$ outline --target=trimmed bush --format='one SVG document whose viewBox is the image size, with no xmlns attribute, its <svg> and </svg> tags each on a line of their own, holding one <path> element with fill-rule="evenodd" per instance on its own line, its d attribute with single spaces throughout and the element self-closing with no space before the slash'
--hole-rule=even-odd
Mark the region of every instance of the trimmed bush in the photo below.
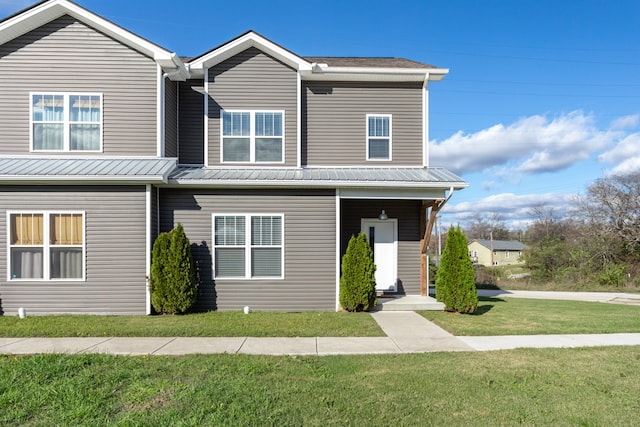
<svg viewBox="0 0 640 427">
<path fill-rule="evenodd" d="M 361 233 L 357 236 L 352 236 L 350 240 L 345 254 L 342 259 L 340 286 L 340 302 L 343 309 L 352 312 L 368 311 L 376 305 L 375 273 L 376 267 L 373 261 L 373 253 L 364 233 Z"/>
<path fill-rule="evenodd" d="M 474 313 L 478 303 L 473 266 L 468 255 L 467 240 L 459 225 L 455 230 L 452 225 L 448 233 L 444 251 L 441 258 L 436 281 L 436 299 L 445 304 L 445 310 L 455 312 L 470 314 Z"/>
<path fill-rule="evenodd" d="M 182 224 L 178 224 L 178 226 L 170 232 L 160 234 L 154 243 L 152 254 L 152 259 L 150 283 L 151 302 L 157 313 L 174 314 L 186 313 L 195 303 L 197 294 L 197 284 L 194 265 L 189 241 L 184 232 Z"/>
</svg>

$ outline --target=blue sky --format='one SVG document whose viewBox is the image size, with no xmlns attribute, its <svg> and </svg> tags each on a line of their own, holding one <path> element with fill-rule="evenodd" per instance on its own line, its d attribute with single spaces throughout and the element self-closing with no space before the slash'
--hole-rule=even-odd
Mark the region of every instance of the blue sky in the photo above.
<svg viewBox="0 0 640 427">
<path fill-rule="evenodd" d="M 400 56 L 451 70 L 442 82 L 430 84 L 430 166 L 443 166 L 458 173 L 470 183 L 470 188 L 456 193 L 443 212 L 443 223 L 460 223 L 495 214 L 513 227 L 526 227 L 532 206 L 547 206 L 559 214 L 596 179 L 612 173 L 640 172 L 640 2 L 636 0 L 573 0 L 395 1 L 283 1 L 225 1 L 183 0 L 177 3 L 163 0 L 77 0 L 79 4 L 152 41 L 183 56 L 196 56 L 250 29 L 303 56 Z M 36 2 L 27 0 L 0 0 L 0 17 L 4 17 Z"/>
</svg>

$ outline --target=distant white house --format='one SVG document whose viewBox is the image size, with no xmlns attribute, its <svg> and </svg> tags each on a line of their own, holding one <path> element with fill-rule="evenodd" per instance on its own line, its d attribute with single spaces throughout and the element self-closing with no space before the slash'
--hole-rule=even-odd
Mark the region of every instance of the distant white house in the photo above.
<svg viewBox="0 0 640 427">
<path fill-rule="evenodd" d="M 481 239 L 475 239 L 468 243 L 468 249 L 469 255 L 474 265 L 492 266 L 509 265 L 519 264 L 523 263 L 522 254 L 529 247 L 518 241 L 493 240 Z"/>
</svg>

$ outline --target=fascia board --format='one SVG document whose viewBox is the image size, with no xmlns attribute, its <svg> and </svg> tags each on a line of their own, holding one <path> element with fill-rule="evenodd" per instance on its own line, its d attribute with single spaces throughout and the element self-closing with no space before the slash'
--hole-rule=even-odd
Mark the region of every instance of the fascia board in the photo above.
<svg viewBox="0 0 640 427">
<path fill-rule="evenodd" d="M 155 44 L 77 5 L 66 0 L 52 0 L 36 6 L 10 18 L 0 24 L 0 44 L 3 44 L 35 29 L 64 15 L 69 15 L 97 29 L 111 37 L 140 52 L 152 58 L 168 72 L 173 71 L 178 74 L 183 74 L 187 71 L 181 59 L 174 53 L 166 50 Z M 181 67 L 186 71 L 179 73 Z"/>
<path fill-rule="evenodd" d="M 201 186 L 205 185 L 212 186 L 237 187 L 294 187 L 298 188 L 302 187 L 313 188 L 361 188 L 410 189 L 437 190 L 448 190 L 452 188 L 459 190 L 466 188 L 470 185 L 465 182 L 439 182 L 435 184 L 420 182 L 402 182 L 366 181 L 356 182 L 352 181 L 312 180 L 251 180 L 197 179 L 182 179 L 181 178 L 168 180 L 170 184 Z"/>
<path fill-rule="evenodd" d="M 190 70 L 195 73 L 202 74 L 204 69 L 210 68 L 234 56 L 251 47 L 254 47 L 272 56 L 297 70 L 311 70 L 311 64 L 285 49 L 253 32 L 250 32 L 188 63 Z"/>
<path fill-rule="evenodd" d="M 37 176 L 5 176 L 0 178 L 0 182 L 7 185 L 13 184 L 46 185 L 51 185 L 60 184 L 69 185 L 74 184 L 79 185 L 98 184 L 116 184 L 120 185 L 124 184 L 167 183 L 166 177 L 160 176 L 133 177 L 129 176 L 115 177 L 106 177 L 84 176 L 77 175 L 69 176 L 44 177 L 39 175 Z"/>
<path fill-rule="evenodd" d="M 317 64 L 312 64 L 312 70 L 306 70 L 301 72 L 302 79 L 309 81 L 396 81 L 409 81 L 422 82 L 426 80 L 435 81 L 439 81 L 448 73 L 448 69 L 401 68 L 354 67 L 334 67 L 324 66 Z"/>
</svg>

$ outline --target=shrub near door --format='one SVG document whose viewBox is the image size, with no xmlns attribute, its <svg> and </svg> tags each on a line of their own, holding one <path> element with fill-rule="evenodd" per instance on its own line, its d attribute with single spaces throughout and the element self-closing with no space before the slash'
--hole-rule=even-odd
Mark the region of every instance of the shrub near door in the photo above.
<svg viewBox="0 0 640 427">
<path fill-rule="evenodd" d="M 356 236 L 352 236 L 350 240 L 345 254 L 342 259 L 342 275 L 340 281 L 340 304 L 344 310 L 354 312 L 371 310 L 376 304 L 376 290 L 375 275 L 376 267 L 373 261 L 373 254 L 370 246 L 364 233 L 361 233 Z"/>
<path fill-rule="evenodd" d="M 161 233 L 156 240 L 153 247 L 150 283 L 151 301 L 156 312 L 166 314 L 176 314 L 185 313 L 195 304 L 197 292 L 197 285 L 194 266 L 189 241 L 184 232 L 182 224 L 178 224 L 176 228 L 169 232 Z"/>
</svg>

